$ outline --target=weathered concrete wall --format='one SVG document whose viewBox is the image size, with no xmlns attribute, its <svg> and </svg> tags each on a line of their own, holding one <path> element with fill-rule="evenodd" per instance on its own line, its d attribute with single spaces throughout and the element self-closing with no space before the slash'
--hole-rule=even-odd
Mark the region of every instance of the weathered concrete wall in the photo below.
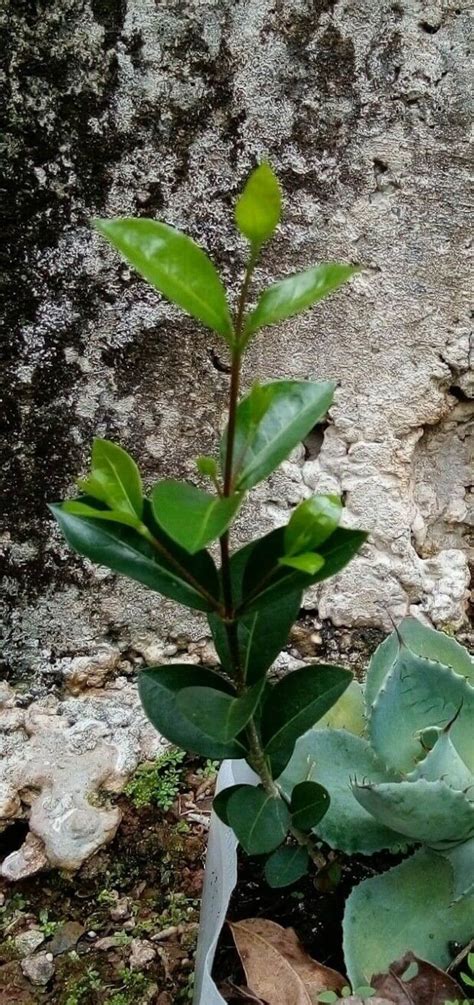
<svg viewBox="0 0 474 1005">
<path fill-rule="evenodd" d="M 267 484 L 259 487 L 237 530 L 241 540 L 286 519 L 289 507 L 316 489 L 343 492 L 349 520 L 372 531 L 369 545 L 339 579 L 313 592 L 285 663 L 323 653 L 361 666 L 383 630 L 411 608 L 442 627 L 461 628 L 466 614 L 469 439 L 468 227 L 466 185 L 469 122 L 468 5 L 464 0 L 239 0 L 0 0 L 8 76 L 7 178 L 11 219 L 7 222 L 9 287 L 6 292 L 5 481 L 6 636 L 3 656 L 7 680 L 20 683 L 20 695 L 3 686 L 0 731 L 0 817 L 30 819 L 27 843 L 2 863 L 3 874 L 14 878 L 50 863 L 76 865 L 117 827 L 118 812 L 94 808 L 86 798 L 98 788 L 117 789 L 137 761 L 158 748 L 138 709 L 133 679 L 137 662 L 174 658 L 212 662 L 205 621 L 72 555 L 49 517 L 46 502 L 71 492 L 75 477 L 86 469 L 92 434 L 114 437 L 137 456 L 149 484 L 162 474 L 193 475 L 193 456 L 214 450 L 228 387 L 225 347 L 165 303 L 124 267 L 87 226 L 91 214 L 146 214 L 187 229 L 207 246 L 235 290 L 243 265 L 243 248 L 232 229 L 232 203 L 251 165 L 267 156 L 280 174 L 286 195 L 285 222 L 257 272 L 260 284 L 326 257 L 360 261 L 368 268 L 352 285 L 313 312 L 259 336 L 247 357 L 245 383 L 257 376 L 338 377 L 341 385 L 325 433 L 315 433 Z"/>
<path fill-rule="evenodd" d="M 129 213 L 159 217 L 187 229 L 207 246 L 229 281 L 237 283 L 244 251 L 231 227 L 232 202 L 250 167 L 261 157 L 271 158 L 286 192 L 285 222 L 257 274 L 260 283 L 328 256 L 359 261 L 370 267 L 353 285 L 308 315 L 261 334 L 249 354 L 245 376 L 338 377 L 341 384 L 321 448 L 317 437 L 258 493 L 243 519 L 242 535 L 283 519 L 289 506 L 311 490 L 329 487 L 343 492 L 350 519 L 371 529 L 371 543 L 337 582 L 325 585 L 307 603 L 337 625 L 381 627 L 415 607 L 438 625 L 461 626 L 466 610 L 466 549 L 469 391 L 466 178 L 469 121 L 469 6 L 465 0 L 401 0 L 196 0 L 187 3 L 164 0 L 1 0 L 2 20 L 10 37 L 7 156 L 11 201 L 8 313 L 7 450 L 12 456 L 5 483 L 8 630 L 5 659 L 15 675 L 62 672 L 67 658 L 95 651 L 103 643 L 154 658 L 167 643 L 180 649 L 206 636 L 201 617 L 180 614 L 174 605 L 92 567 L 67 551 L 47 513 L 45 502 L 70 492 L 76 475 L 86 467 L 92 434 L 112 436 L 136 454 L 150 483 L 162 474 L 192 475 L 194 455 L 214 448 L 228 383 L 224 347 L 170 307 L 127 270 L 87 227 L 89 215 Z"/>
</svg>

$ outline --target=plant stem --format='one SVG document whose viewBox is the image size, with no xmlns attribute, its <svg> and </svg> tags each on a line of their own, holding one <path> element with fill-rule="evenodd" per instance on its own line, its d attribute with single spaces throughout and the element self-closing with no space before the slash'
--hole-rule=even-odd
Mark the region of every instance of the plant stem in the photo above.
<svg viewBox="0 0 474 1005">
<path fill-rule="evenodd" d="M 143 535 L 152 545 L 159 554 L 178 572 L 182 579 L 188 583 L 198 593 L 209 602 L 213 610 L 221 616 L 223 613 L 222 606 L 217 599 L 210 594 L 205 587 L 200 584 L 198 580 L 190 573 L 185 568 L 149 530 L 144 524 L 143 526 Z"/>
</svg>

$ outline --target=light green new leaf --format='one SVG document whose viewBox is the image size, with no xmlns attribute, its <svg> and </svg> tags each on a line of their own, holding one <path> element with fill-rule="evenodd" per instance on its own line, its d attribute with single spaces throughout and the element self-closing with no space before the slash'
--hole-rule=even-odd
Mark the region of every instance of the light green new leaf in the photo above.
<svg viewBox="0 0 474 1005">
<path fill-rule="evenodd" d="M 265 878 L 269 886 L 273 888 L 283 888 L 292 884 L 301 878 L 307 873 L 309 864 L 309 856 L 306 847 L 299 846 L 283 846 L 274 851 L 266 861 L 264 870 Z"/>
<path fill-rule="evenodd" d="M 113 442 L 99 438 L 94 438 L 92 452 L 91 474 L 79 483 L 79 488 L 88 495 L 106 504 L 111 510 L 125 513 L 136 517 L 141 520 L 143 512 L 143 494 L 141 478 L 138 467 L 130 455 L 122 448 Z"/>
<path fill-rule="evenodd" d="M 158 482 L 152 491 L 151 501 L 154 517 L 165 533 L 192 554 L 201 550 L 210 542 L 221 536 L 229 525 L 242 502 L 242 494 L 235 494 L 227 498 L 215 496 L 187 483 L 170 479 Z"/>
<path fill-rule="evenodd" d="M 224 742 L 212 738 L 197 725 L 191 722 L 181 711 L 178 704 L 179 693 L 197 684 L 202 688 L 218 689 L 225 694 L 232 690 L 221 676 L 207 669 L 187 664 L 173 664 L 168 666 L 150 667 L 140 673 L 138 683 L 140 699 L 145 712 L 154 727 L 172 743 L 184 749 L 211 759 L 240 758 L 244 757 L 246 752 L 244 746 L 236 739 Z"/>
<path fill-rule="evenodd" d="M 249 785 L 244 785 L 231 795 L 227 803 L 226 812 L 229 823 L 245 851 L 250 855 L 257 855 L 271 852 L 283 842 L 288 832 L 290 824 L 290 815 L 286 805 L 281 798 L 275 798 L 266 794 L 262 789 Z"/>
<path fill-rule="evenodd" d="M 232 471 L 234 491 L 247 490 L 268 476 L 325 415 L 332 402 L 335 386 L 334 381 L 314 382 L 281 380 L 253 387 L 240 402 L 237 409 Z M 221 464 L 224 469 L 227 434 L 222 439 L 221 454 Z"/>
<path fill-rule="evenodd" d="M 145 531 L 145 536 L 147 536 L 143 522 L 135 515 L 122 511 L 106 509 L 97 509 L 93 506 L 84 502 L 80 499 L 75 500 L 67 500 L 62 505 L 62 510 L 66 513 L 98 520 L 104 520 L 132 527 L 140 532 Z"/>
<path fill-rule="evenodd" d="M 293 512 L 285 529 L 284 544 L 286 556 L 298 556 L 303 553 L 316 551 L 320 545 L 330 537 L 339 524 L 342 513 L 342 504 L 340 498 L 334 495 L 315 495 L 299 504 Z"/>
<path fill-rule="evenodd" d="M 284 793 L 290 798 L 294 786 L 305 780 L 317 781 L 330 792 L 330 807 L 316 828 L 318 836 L 332 847 L 350 854 L 358 853 L 370 854 L 383 849 L 398 850 L 406 846 L 407 838 L 381 824 L 357 802 L 351 789 L 351 781 L 355 776 L 373 782 L 385 782 L 396 776 L 389 774 L 381 761 L 377 758 L 367 741 L 343 729 L 310 729 L 297 741 L 294 752 L 279 781 Z"/>
<path fill-rule="evenodd" d="M 386 782 L 375 784 L 357 780 L 353 782 L 352 790 L 357 801 L 382 824 L 414 841 L 438 848 L 444 843 L 465 841 L 474 836 L 474 803 L 469 800 L 463 792 L 454 790 L 442 780 L 428 781 L 422 777 L 415 781 Z"/>
<path fill-rule="evenodd" d="M 233 340 L 233 329 L 223 285 L 215 267 L 203 249 L 183 233 L 163 223 L 143 218 L 117 218 L 119 219 L 93 221 L 95 227 L 147 281 L 157 289 L 168 299 L 205 325 L 223 336 L 230 344 Z"/>
<path fill-rule="evenodd" d="M 298 783 L 293 789 L 291 796 L 290 810 L 293 826 L 302 831 L 311 831 L 319 822 L 328 810 L 330 803 L 330 796 L 326 789 L 318 783 L 309 780 Z"/>
<path fill-rule="evenodd" d="M 187 688 L 180 692 L 177 701 L 181 713 L 192 723 L 208 735 L 222 742 L 228 742 L 238 735 L 247 724 L 255 711 L 261 696 L 265 682 L 264 677 L 241 697 L 234 697 L 209 687 L 193 686 Z"/>
<path fill-rule="evenodd" d="M 315 664 L 301 668 L 284 677 L 271 689 L 264 702 L 261 724 L 262 737 L 267 755 L 269 756 L 280 751 L 287 752 L 290 758 L 296 740 L 322 716 L 329 710 L 350 683 L 352 676 L 350 672 L 340 667 Z"/>
<path fill-rule="evenodd" d="M 235 212 L 236 225 L 240 232 L 257 248 L 270 238 L 274 232 L 280 220 L 281 212 L 281 191 L 277 176 L 268 163 L 262 163 L 252 172 L 236 205 Z"/>
<path fill-rule="evenodd" d="M 386 972 L 391 964 L 409 951 L 419 957 L 444 969 L 451 961 L 450 942 L 458 942 L 464 946 L 472 936 L 472 923 L 474 915 L 474 896 L 467 897 L 453 904 L 452 889 L 452 871 L 449 863 L 436 853 L 422 850 L 387 872 L 364 881 L 354 888 L 346 903 L 344 922 L 344 956 L 351 985 L 369 984 L 373 974 Z"/>
<path fill-rule="evenodd" d="M 314 575 L 324 566 L 324 558 L 319 554 L 312 552 L 308 552 L 293 556 L 285 556 L 279 559 L 280 565 L 292 568 L 309 575 Z"/>
<path fill-rule="evenodd" d="M 359 267 L 330 262 L 315 266 L 305 271 L 286 278 L 267 288 L 262 294 L 255 309 L 250 314 L 246 323 L 246 332 L 250 335 L 258 329 L 284 320 L 304 310 L 334 291 L 359 271 Z"/>
</svg>

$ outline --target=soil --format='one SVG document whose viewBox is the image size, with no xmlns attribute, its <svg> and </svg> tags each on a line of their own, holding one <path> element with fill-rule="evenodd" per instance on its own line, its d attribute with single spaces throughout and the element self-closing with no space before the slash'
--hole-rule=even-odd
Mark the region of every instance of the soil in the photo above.
<svg viewBox="0 0 474 1005">
<path fill-rule="evenodd" d="M 181 770 L 180 793 L 167 813 L 154 804 L 137 807 L 125 794 L 117 798 L 124 816 L 114 841 L 94 856 L 74 876 L 51 872 L 12 885 L 0 880 L 0 1000 L 3 1005 L 106 1005 L 179 1005 L 190 1002 L 208 821 L 212 796 L 213 778 L 208 778 L 202 762 L 187 760 Z M 32 928 L 39 928 L 45 939 L 35 953 L 53 953 L 54 974 L 45 986 L 35 986 L 24 976 L 16 938 Z M 18 847 L 25 835 L 10 828 L 0 835 L 0 853 L 4 854 L 16 839 Z M 144 964 L 143 949 L 152 958 Z"/>
</svg>

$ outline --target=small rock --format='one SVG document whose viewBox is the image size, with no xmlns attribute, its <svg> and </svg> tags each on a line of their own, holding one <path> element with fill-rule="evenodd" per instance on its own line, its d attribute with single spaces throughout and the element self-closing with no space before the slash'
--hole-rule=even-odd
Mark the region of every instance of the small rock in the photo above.
<svg viewBox="0 0 474 1005">
<path fill-rule="evenodd" d="M 105 937 L 98 939 L 95 945 L 94 949 L 101 951 L 108 951 L 116 948 L 123 943 L 123 936 L 120 934 L 111 936 Z"/>
<path fill-rule="evenodd" d="M 133 971 L 140 971 L 146 969 L 156 956 L 156 950 L 152 944 L 148 940 L 133 939 L 131 943 L 131 954 L 129 962 L 130 969 Z"/>
<path fill-rule="evenodd" d="M 29 831 L 22 846 L 18 850 L 13 852 L 4 859 L 0 871 L 1 875 L 11 881 L 17 881 L 32 875 L 46 867 L 48 863 L 43 842 L 35 835 Z"/>
<path fill-rule="evenodd" d="M 56 931 L 48 945 L 48 949 L 53 956 L 57 956 L 74 948 L 81 937 L 84 933 L 85 929 L 79 922 L 73 921 L 68 921 L 59 927 Z"/>
<path fill-rule="evenodd" d="M 136 925 L 136 922 L 134 918 L 130 918 L 130 919 L 124 921 L 123 924 L 123 929 L 127 932 L 133 931 Z"/>
<path fill-rule="evenodd" d="M 5 894 L 1 892 L 0 893 L 0 908 L 4 906 L 5 902 Z"/>
<path fill-rule="evenodd" d="M 43 952 L 27 958 L 21 962 L 21 966 L 24 976 L 34 985 L 41 986 L 45 986 L 54 975 L 55 969 L 52 954 Z"/>
<path fill-rule="evenodd" d="M 22 958 L 32 955 L 35 951 L 44 941 L 45 937 L 39 928 L 31 928 L 17 935 L 14 940 L 16 950 Z"/>
<path fill-rule="evenodd" d="M 109 914 L 111 920 L 118 922 L 126 919 L 130 917 L 130 903 L 128 897 L 124 897 L 118 899 L 114 905 L 110 907 Z"/>
</svg>

